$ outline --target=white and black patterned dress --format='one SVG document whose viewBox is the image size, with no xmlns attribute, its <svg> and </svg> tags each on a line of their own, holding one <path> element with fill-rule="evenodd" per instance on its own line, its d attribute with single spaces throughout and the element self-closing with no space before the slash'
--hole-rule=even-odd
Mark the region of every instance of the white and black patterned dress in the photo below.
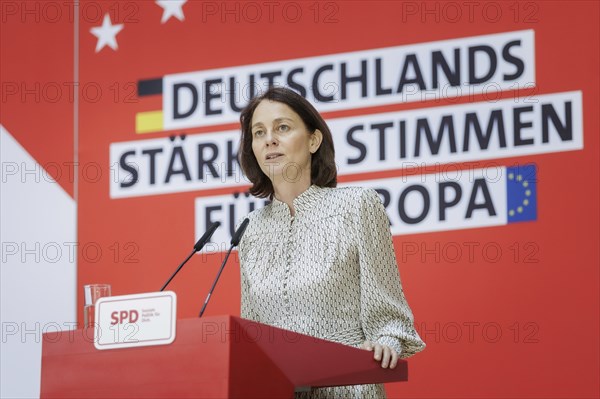
<svg viewBox="0 0 600 399">
<path fill-rule="evenodd" d="M 378 195 L 374 190 L 354 187 L 340 188 L 323 188 L 313 185 L 294 200 L 295 217 L 291 217 L 289 206 L 275 198 L 268 206 L 249 213 L 250 223 L 239 246 L 241 269 L 241 317 L 305 334 L 357 347 L 366 339 L 390 346 L 406 358 L 424 349 L 425 345 L 414 328 L 412 313 L 403 294 L 387 216 Z M 365 385 L 315 389 L 308 393 L 297 393 L 296 398 L 385 398 L 384 385 Z"/>
</svg>

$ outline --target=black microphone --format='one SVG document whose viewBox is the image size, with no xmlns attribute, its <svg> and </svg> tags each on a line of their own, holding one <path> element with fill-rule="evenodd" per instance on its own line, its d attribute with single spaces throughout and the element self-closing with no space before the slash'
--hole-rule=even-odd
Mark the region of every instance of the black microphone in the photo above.
<svg viewBox="0 0 600 399">
<path fill-rule="evenodd" d="M 241 224 L 239 228 L 237 230 L 232 237 L 231 242 L 231 248 L 232 248 L 238 245 L 250 221 L 247 217 Z"/>
<path fill-rule="evenodd" d="M 167 286 L 170 282 L 194 254 L 202 249 L 204 246 L 210 239 L 216 230 L 220 225 L 218 221 L 211 224 L 211 225 L 199 240 L 195 243 L 193 250 L 190 254 L 180 265 L 176 270 L 166 282 L 160 290 L 163 291 Z"/>
<path fill-rule="evenodd" d="M 208 294 L 204 304 L 199 314 L 201 318 L 203 314 L 211 297 L 213 291 L 218 281 L 230 254 L 233 248 L 238 245 L 250 221 L 249 218 L 246 218 L 235 232 L 232 237 L 231 241 L 231 245 L 222 264 L 218 273 Z"/>
</svg>

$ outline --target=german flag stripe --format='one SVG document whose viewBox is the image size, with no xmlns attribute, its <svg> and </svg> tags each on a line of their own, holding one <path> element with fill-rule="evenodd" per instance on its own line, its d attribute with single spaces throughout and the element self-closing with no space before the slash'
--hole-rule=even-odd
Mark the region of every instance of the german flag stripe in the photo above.
<svg viewBox="0 0 600 399">
<path fill-rule="evenodd" d="M 136 114 L 135 129 L 137 134 L 149 133 L 163 130 L 163 110 L 156 111 L 142 112 Z"/>
<path fill-rule="evenodd" d="M 163 87 L 163 78 L 154 79 L 138 80 L 138 97 L 153 95 L 161 95 Z"/>
</svg>

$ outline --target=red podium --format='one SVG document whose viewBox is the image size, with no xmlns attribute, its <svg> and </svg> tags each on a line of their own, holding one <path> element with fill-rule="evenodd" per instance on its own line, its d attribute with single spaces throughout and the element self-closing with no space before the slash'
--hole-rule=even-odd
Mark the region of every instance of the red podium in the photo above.
<svg viewBox="0 0 600 399">
<path fill-rule="evenodd" d="M 407 362 L 401 359 L 394 370 L 384 369 L 372 358 L 373 353 L 231 316 L 177 320 L 177 337 L 171 345 L 128 348 L 100 351 L 93 346 L 93 329 L 43 334 L 42 354 L 41 398 L 283 398 L 293 398 L 294 391 L 316 387 L 407 381 Z"/>
</svg>

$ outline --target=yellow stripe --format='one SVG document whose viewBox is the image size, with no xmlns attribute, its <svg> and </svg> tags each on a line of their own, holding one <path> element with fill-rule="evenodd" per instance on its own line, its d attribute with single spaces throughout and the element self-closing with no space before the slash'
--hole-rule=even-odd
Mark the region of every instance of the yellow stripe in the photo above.
<svg viewBox="0 0 600 399">
<path fill-rule="evenodd" d="M 137 134 L 147 133 L 161 131 L 163 130 L 163 111 L 151 111 L 147 112 L 141 112 L 136 115 L 136 124 L 135 129 Z"/>
</svg>

